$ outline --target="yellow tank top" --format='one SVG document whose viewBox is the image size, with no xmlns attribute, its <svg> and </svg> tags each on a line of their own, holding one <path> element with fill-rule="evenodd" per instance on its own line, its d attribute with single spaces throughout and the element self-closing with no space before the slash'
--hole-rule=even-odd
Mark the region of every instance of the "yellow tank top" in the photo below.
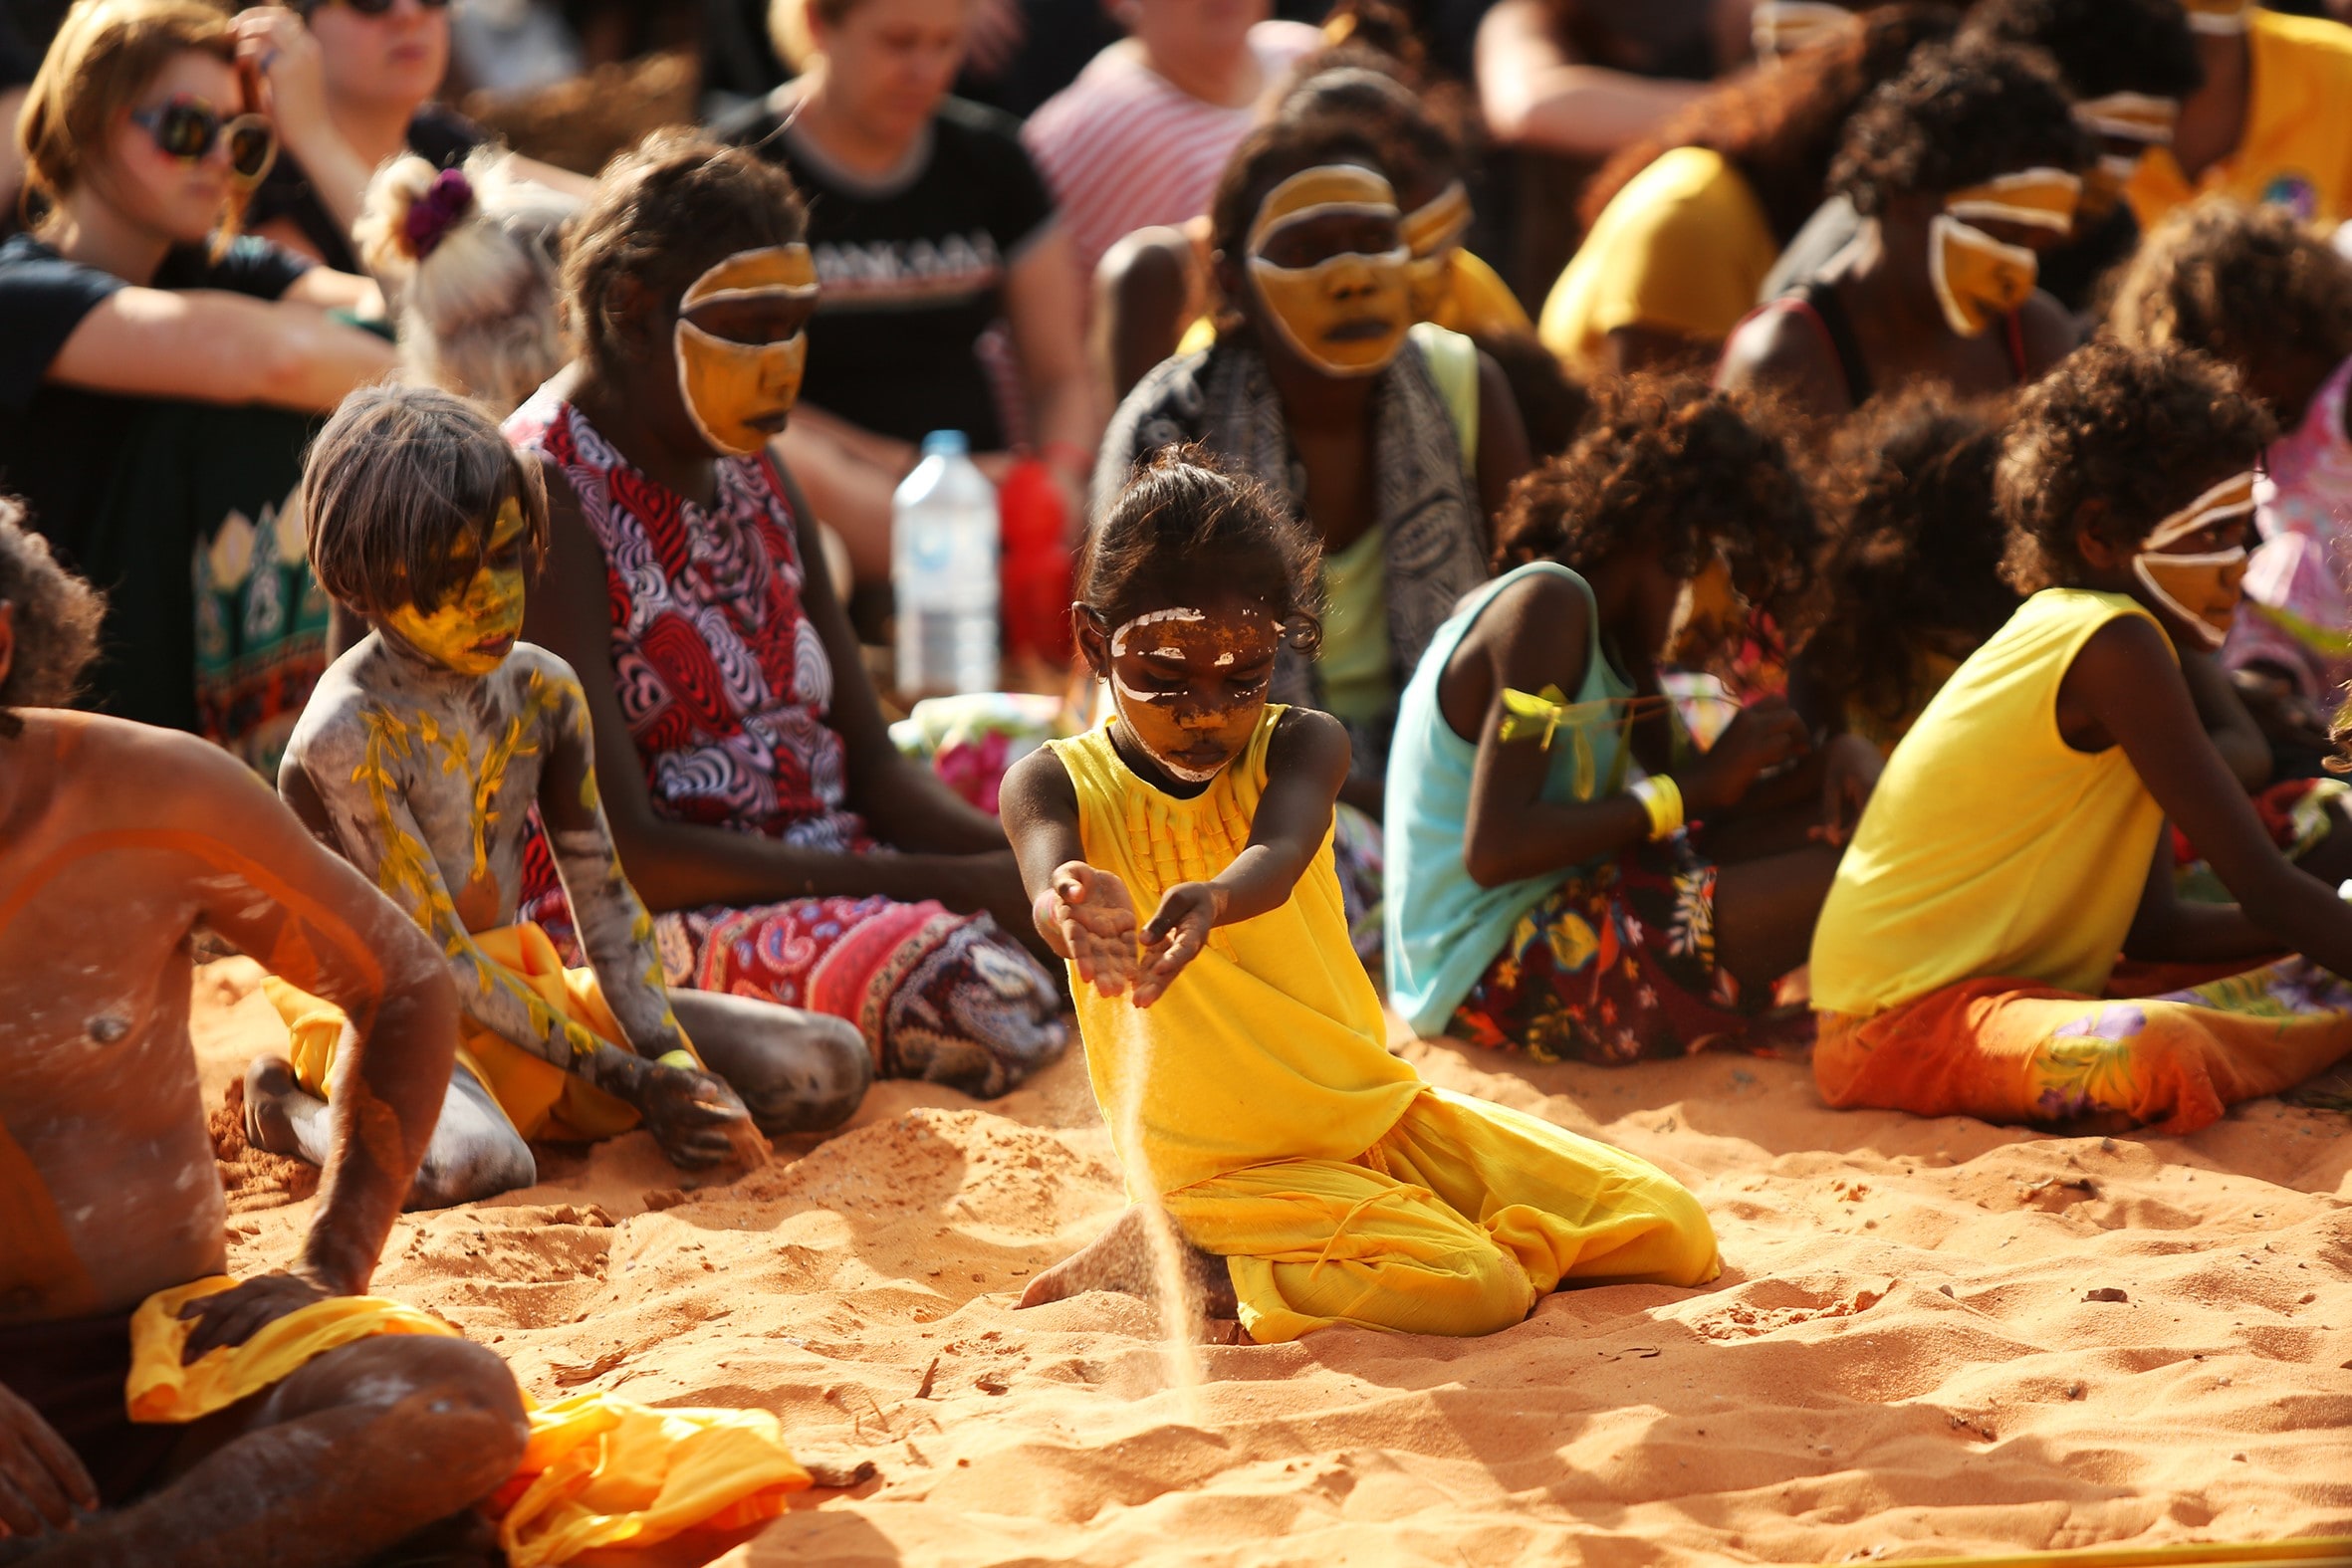
<svg viewBox="0 0 2352 1568">
<path fill-rule="evenodd" d="M 2068 746 L 2058 731 L 2054 698 L 2079 649 L 2096 630 L 2122 615 L 2152 616 L 2126 595 L 2051 588 L 2036 594 L 1943 686 L 1895 751 L 1839 867 L 1816 929 L 1811 955 L 1813 1006 L 1822 1010 L 1866 1017 L 1965 980 L 2012 976 L 2083 995 L 2103 991 L 2143 892 L 2164 815 L 2119 745 L 2088 755 Z"/>
<path fill-rule="evenodd" d="M 1137 1010 L 1125 996 L 1107 999 L 1070 976 L 1090 1081 L 1126 1171 L 1129 1194 L 1164 1193 L 1245 1167 L 1294 1158 L 1348 1160 L 1364 1152 L 1393 1126 L 1422 1085 L 1411 1067 L 1387 1053 L 1378 997 L 1349 942 L 1328 832 L 1286 904 L 1253 919 L 1213 930 L 1203 951 L 1152 1008 Z M 1168 795 L 1127 769 L 1111 745 L 1111 720 L 1075 739 L 1048 742 L 1072 782 L 1086 862 L 1121 877 L 1146 921 L 1169 886 L 1215 877 L 1244 849 L 1267 779 L 1267 751 L 1284 708 L 1269 704 L 1243 754 L 1191 800 Z"/>
</svg>

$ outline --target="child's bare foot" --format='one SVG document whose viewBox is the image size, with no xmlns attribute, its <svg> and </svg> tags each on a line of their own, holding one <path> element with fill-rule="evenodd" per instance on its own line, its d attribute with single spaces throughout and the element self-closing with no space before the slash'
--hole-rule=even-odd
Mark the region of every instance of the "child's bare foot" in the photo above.
<svg viewBox="0 0 2352 1568">
<path fill-rule="evenodd" d="M 246 1140 L 252 1147 L 269 1153 L 298 1158 L 304 1157 L 291 1112 L 292 1098 L 303 1095 L 291 1063 L 283 1056 L 265 1055 L 252 1060 L 244 1080 L 244 1119 Z"/>
<path fill-rule="evenodd" d="M 1160 1292 L 1149 1212 L 1131 1205 L 1100 1236 L 1073 1255 L 1035 1277 L 1016 1306 L 1026 1309 L 1093 1290 L 1114 1291 L 1156 1301 Z M 1192 1246 L 1179 1237 L 1174 1241 L 1181 1254 L 1185 1294 L 1199 1300 L 1204 1316 L 1232 1318 L 1238 1309 L 1228 1269 L 1223 1259 Z"/>
</svg>

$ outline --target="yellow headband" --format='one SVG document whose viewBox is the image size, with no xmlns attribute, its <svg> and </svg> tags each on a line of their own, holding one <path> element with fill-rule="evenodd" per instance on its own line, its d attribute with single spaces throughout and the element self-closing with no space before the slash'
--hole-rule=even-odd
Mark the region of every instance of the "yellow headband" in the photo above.
<svg viewBox="0 0 2352 1568">
<path fill-rule="evenodd" d="M 2185 0 L 2185 8 L 2192 29 L 2202 34 L 2221 35 L 2243 34 L 2247 29 L 2253 0 Z"/>
<path fill-rule="evenodd" d="M 2202 532 L 2227 519 L 2245 516 L 2254 509 L 2254 472 L 2248 471 L 2221 481 L 2184 507 L 2160 521 L 2147 537 L 2142 550 L 2156 551 L 2183 538 Z"/>
<path fill-rule="evenodd" d="M 1247 248 L 1250 255 L 1258 256 L 1274 233 L 1292 222 L 1334 213 L 1363 213 L 1397 218 L 1398 214 L 1393 190 L 1384 177 L 1358 165 L 1326 165 L 1307 169 L 1281 182 L 1264 199 L 1248 236 Z"/>
<path fill-rule="evenodd" d="M 2169 145 L 2173 140 L 2180 110 L 2179 101 L 2123 91 L 2077 104 L 2073 112 L 2078 123 L 2092 132 L 2154 145 Z"/>
<path fill-rule="evenodd" d="M 2065 233 L 2071 229 L 2080 197 L 2081 181 L 2077 175 L 2053 168 L 2039 167 L 1999 177 L 1949 194 L 1944 211 L 1958 219 L 2001 221 Z"/>
<path fill-rule="evenodd" d="M 1401 220 L 1400 232 L 1409 250 L 1416 259 L 1432 256 L 1461 240 L 1471 224 L 1473 215 L 1470 199 L 1462 182 L 1457 180 L 1429 202 Z"/>
<path fill-rule="evenodd" d="M 766 298 L 815 299 L 820 289 L 811 251 L 804 243 L 739 252 L 710 267 L 683 293 L 679 308 L 681 314 L 716 301 Z"/>
</svg>

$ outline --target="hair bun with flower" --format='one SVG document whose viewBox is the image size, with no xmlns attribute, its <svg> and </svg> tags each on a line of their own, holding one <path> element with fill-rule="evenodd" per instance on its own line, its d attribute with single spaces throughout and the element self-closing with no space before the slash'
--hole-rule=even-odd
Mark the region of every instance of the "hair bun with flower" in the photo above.
<svg viewBox="0 0 2352 1568">
<path fill-rule="evenodd" d="M 410 205 L 400 221 L 404 248 L 420 262 L 429 256 L 451 229 L 473 210 L 476 198 L 473 184 L 462 169 L 452 168 L 440 170 L 422 193 Z"/>
</svg>

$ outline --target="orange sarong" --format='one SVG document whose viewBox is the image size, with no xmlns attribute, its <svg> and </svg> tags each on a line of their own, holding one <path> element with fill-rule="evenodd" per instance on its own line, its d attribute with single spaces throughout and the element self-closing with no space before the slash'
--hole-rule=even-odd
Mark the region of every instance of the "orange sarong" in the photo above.
<svg viewBox="0 0 2352 1568">
<path fill-rule="evenodd" d="M 2095 999 L 2008 977 L 1961 982 L 1867 1018 L 1823 1011 L 1812 1059 L 1817 1085 L 1830 1106 L 1893 1108 L 1924 1116 L 1969 1115 L 1996 1122 L 2050 1124 L 2115 1113 L 2167 1133 L 2191 1133 L 2219 1119 L 2229 1105 L 2289 1088 L 2352 1052 L 2352 987 L 2299 957 L 2259 969 L 2153 997 Z"/>
</svg>

